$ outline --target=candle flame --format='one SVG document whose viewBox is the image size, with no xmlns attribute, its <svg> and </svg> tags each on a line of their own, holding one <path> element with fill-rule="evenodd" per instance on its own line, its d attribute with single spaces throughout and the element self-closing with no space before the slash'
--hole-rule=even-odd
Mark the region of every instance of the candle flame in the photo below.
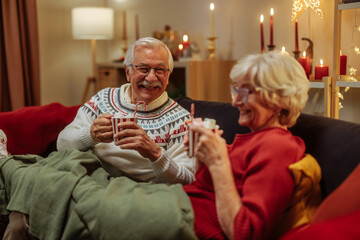
<svg viewBox="0 0 360 240">
<path fill-rule="evenodd" d="M 183 50 L 183 44 L 179 44 L 178 47 L 179 50 Z"/>
<path fill-rule="evenodd" d="M 213 11 L 214 11 L 214 7 L 215 9 L 214 3 L 210 3 L 210 10 Z"/>
<path fill-rule="evenodd" d="M 285 53 L 285 48 L 286 47 L 282 46 L 282 53 Z"/>
<path fill-rule="evenodd" d="M 302 57 L 306 57 L 306 52 L 304 50 L 302 55 L 304 56 Z"/>
<path fill-rule="evenodd" d="M 263 23 L 264 19 L 264 17 L 262 13 L 260 17 L 260 22 Z"/>
<path fill-rule="evenodd" d="M 320 65 L 323 65 L 323 59 L 320 59 Z"/>
<path fill-rule="evenodd" d="M 270 15 L 273 16 L 274 14 L 274 9 L 272 7 L 270 10 Z"/>
<path fill-rule="evenodd" d="M 183 41 L 186 42 L 188 41 L 188 35 L 183 35 Z"/>
</svg>

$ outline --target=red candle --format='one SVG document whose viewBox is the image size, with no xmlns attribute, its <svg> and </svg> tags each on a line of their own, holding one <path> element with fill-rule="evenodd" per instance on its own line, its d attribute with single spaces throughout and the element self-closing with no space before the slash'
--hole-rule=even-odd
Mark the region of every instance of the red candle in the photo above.
<svg viewBox="0 0 360 240">
<path fill-rule="evenodd" d="M 126 39 L 127 35 L 126 37 L 127 34 L 126 33 L 126 13 L 124 10 L 123 15 L 123 39 Z"/>
<path fill-rule="evenodd" d="M 183 35 L 183 39 L 182 44 L 184 49 L 188 48 L 190 45 L 189 41 L 188 40 L 188 35 Z"/>
<path fill-rule="evenodd" d="M 347 63 L 347 56 L 343 54 L 342 55 L 340 51 L 340 75 L 346 75 Z"/>
<path fill-rule="evenodd" d="M 260 17 L 260 23 L 261 39 L 261 51 L 262 53 L 265 52 L 264 38 L 264 34 L 263 25 L 264 17 L 262 14 Z"/>
<path fill-rule="evenodd" d="M 295 25 L 295 51 L 298 52 L 299 51 L 298 42 L 298 23 L 296 20 Z"/>
<path fill-rule="evenodd" d="M 275 45 L 273 43 L 273 18 L 274 12 L 273 8 L 271 8 L 270 13 L 270 44 L 271 46 Z"/>
<path fill-rule="evenodd" d="M 183 44 L 179 44 L 178 47 L 176 54 L 176 59 L 179 60 L 182 56 L 183 58 Z"/>
<path fill-rule="evenodd" d="M 305 71 L 307 77 L 309 80 L 310 70 L 311 62 L 310 58 L 306 57 L 306 52 L 304 50 L 303 54 L 303 57 L 299 57 L 298 60 L 299 63 L 301 64 Z"/>
<path fill-rule="evenodd" d="M 324 77 L 330 76 L 329 75 L 329 70 L 328 66 L 323 64 L 323 60 L 321 58 L 320 63 L 320 65 L 315 66 L 315 79 L 320 80 Z"/>
<path fill-rule="evenodd" d="M 139 18 L 137 14 L 135 16 L 135 35 L 137 41 L 139 38 Z"/>
</svg>

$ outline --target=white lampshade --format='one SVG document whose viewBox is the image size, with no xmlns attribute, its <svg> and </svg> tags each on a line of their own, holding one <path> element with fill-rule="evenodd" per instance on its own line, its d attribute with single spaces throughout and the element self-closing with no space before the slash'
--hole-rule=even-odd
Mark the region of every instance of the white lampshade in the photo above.
<svg viewBox="0 0 360 240">
<path fill-rule="evenodd" d="M 113 9 L 109 8 L 99 7 L 81 7 L 72 9 L 72 31 L 74 39 L 113 39 L 114 19 L 114 13 Z"/>
</svg>

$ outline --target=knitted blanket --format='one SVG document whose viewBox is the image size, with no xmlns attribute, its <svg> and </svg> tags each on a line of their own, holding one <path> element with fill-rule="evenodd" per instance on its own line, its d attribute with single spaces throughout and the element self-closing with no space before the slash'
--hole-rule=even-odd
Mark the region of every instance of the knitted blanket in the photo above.
<svg viewBox="0 0 360 240">
<path fill-rule="evenodd" d="M 0 181 L 0 214 L 6 214 L 14 210 L 29 214 L 29 226 L 31 234 L 41 239 L 184 239 L 196 239 L 193 228 L 194 218 L 190 201 L 180 184 L 172 185 L 148 183 L 138 183 L 124 177 L 112 178 L 104 171 L 97 157 L 90 152 L 82 152 L 75 150 L 64 150 L 66 151 L 53 152 L 48 158 L 43 158 L 36 155 L 16 155 L 0 159 L 0 168 L 2 177 Z"/>
</svg>

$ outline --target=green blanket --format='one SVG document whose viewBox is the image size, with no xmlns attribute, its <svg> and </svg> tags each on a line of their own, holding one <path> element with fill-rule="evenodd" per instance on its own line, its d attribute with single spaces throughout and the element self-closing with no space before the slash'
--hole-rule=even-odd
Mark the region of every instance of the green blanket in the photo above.
<svg viewBox="0 0 360 240">
<path fill-rule="evenodd" d="M 14 210 L 29 214 L 30 228 L 30 233 L 39 238 L 47 240 L 56 239 L 175 239 L 196 239 L 193 228 L 194 218 L 190 201 L 180 184 L 172 185 L 135 182 L 125 177 L 111 178 L 103 169 L 97 157 L 90 152 L 81 152 L 74 149 L 52 153 L 49 157 L 43 158 L 33 155 L 18 155 L 1 158 L 0 163 L 1 176 L 0 185 L 0 214 L 4 215 Z"/>
</svg>

